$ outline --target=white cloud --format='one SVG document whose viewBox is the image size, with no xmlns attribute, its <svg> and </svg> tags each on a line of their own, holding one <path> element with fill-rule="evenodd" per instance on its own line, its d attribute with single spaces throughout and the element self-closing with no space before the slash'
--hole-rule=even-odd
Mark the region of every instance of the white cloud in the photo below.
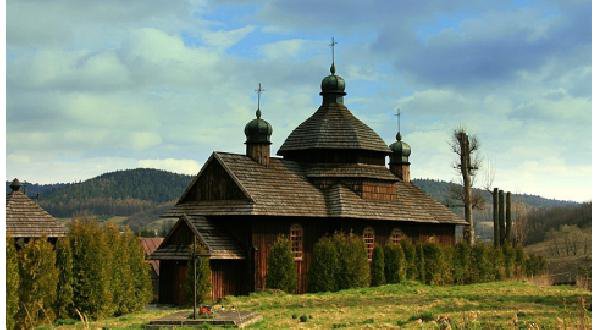
<svg viewBox="0 0 600 330">
<path fill-rule="evenodd" d="M 201 167 L 196 160 L 182 159 L 167 158 L 165 159 L 153 159 L 139 160 L 137 163 L 139 167 L 155 168 L 169 171 L 177 173 L 190 174 L 196 174 L 200 171 Z"/>
</svg>

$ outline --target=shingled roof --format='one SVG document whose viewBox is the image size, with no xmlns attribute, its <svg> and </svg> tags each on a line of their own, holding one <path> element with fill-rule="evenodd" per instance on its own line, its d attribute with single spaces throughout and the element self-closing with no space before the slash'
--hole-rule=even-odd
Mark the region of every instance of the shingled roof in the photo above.
<svg viewBox="0 0 600 330">
<path fill-rule="evenodd" d="M 466 224 L 464 220 L 411 184 L 397 181 L 393 183 L 396 188 L 397 199 L 389 201 L 384 201 L 364 199 L 343 185 L 335 185 L 327 190 L 321 190 L 311 183 L 307 175 L 312 175 L 314 167 L 305 168 L 296 162 L 272 157 L 268 167 L 259 164 L 247 156 L 220 152 L 215 152 L 207 162 L 217 161 L 241 188 L 249 195 L 246 200 L 208 201 L 184 201 L 186 194 L 202 176 L 202 170 L 190 184 L 179 202 L 170 210 L 165 213 L 163 217 L 178 217 L 184 214 L 196 216 L 243 215 L 279 216 L 338 217 L 419 222 Z M 384 167 L 374 170 L 375 166 L 357 166 L 356 171 L 362 168 L 386 179 L 392 179 L 381 171 Z M 352 171 L 342 169 L 343 173 Z"/>
<path fill-rule="evenodd" d="M 157 249 L 151 254 L 150 259 L 157 260 L 163 260 L 167 259 L 176 260 L 186 260 L 190 259 L 192 249 L 190 244 L 177 243 L 169 238 L 177 231 L 179 226 L 186 226 L 197 236 L 197 242 L 204 252 L 202 254 L 212 259 L 246 259 L 243 251 L 231 236 L 224 233 L 205 217 L 201 216 L 192 216 L 182 215 L 177 223 L 171 230 Z"/>
<path fill-rule="evenodd" d="M 289 151 L 320 149 L 345 149 L 375 151 L 379 152 L 390 153 L 390 149 L 377 133 L 357 118 L 342 104 L 336 103 L 323 105 L 310 117 L 296 128 L 291 133 L 280 148 L 277 154 L 282 155 Z"/>
<path fill-rule="evenodd" d="M 16 238 L 33 238 L 42 237 L 53 238 L 66 236 L 67 230 L 63 223 L 58 221 L 20 190 L 20 185 L 16 179 L 11 185 L 12 191 L 6 196 L 6 215 L 7 235 Z"/>
<path fill-rule="evenodd" d="M 139 239 L 142 247 L 144 251 L 146 257 L 150 256 L 160 245 L 163 241 L 163 237 L 159 237 L 145 238 L 143 237 Z M 158 260 L 148 260 L 148 262 L 157 276 L 159 275 L 159 265 Z"/>
</svg>

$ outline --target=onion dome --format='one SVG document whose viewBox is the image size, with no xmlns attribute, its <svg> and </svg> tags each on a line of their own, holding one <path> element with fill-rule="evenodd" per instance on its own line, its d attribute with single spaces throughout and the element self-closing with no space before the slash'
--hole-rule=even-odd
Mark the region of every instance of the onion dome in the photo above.
<svg viewBox="0 0 600 330">
<path fill-rule="evenodd" d="M 330 67 L 330 75 L 329 75 L 322 79 L 321 88 L 322 92 L 319 95 L 323 95 L 327 93 L 334 93 L 344 95 L 346 95 L 345 90 L 345 82 L 343 78 L 335 74 L 335 65 L 332 63 Z"/>
<path fill-rule="evenodd" d="M 390 156 L 390 164 L 395 164 L 408 163 L 408 159 L 411 153 L 411 146 L 402 141 L 402 137 L 399 131 L 396 135 L 396 142 L 395 142 L 389 146 L 392 153 Z"/>
<path fill-rule="evenodd" d="M 257 109 L 256 114 L 256 118 L 251 121 L 245 126 L 246 144 L 270 144 L 270 136 L 272 135 L 273 131 L 271 124 L 261 118 L 261 111 Z"/>
</svg>

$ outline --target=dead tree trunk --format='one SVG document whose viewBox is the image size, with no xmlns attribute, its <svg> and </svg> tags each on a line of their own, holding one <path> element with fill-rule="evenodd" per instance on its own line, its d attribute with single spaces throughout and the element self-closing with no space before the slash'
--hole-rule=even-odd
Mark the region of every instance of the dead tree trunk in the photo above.
<svg viewBox="0 0 600 330">
<path fill-rule="evenodd" d="M 494 246 L 497 247 L 500 245 L 499 241 L 500 231 L 499 227 L 498 210 L 498 188 L 494 188 L 493 193 L 493 220 L 494 224 L 493 228 L 494 232 Z"/>
<path fill-rule="evenodd" d="M 503 190 L 499 190 L 499 217 L 500 241 L 500 245 L 504 245 L 505 243 L 506 232 L 505 221 L 505 195 Z"/>
<path fill-rule="evenodd" d="M 511 204 L 511 193 L 509 190 L 506 194 L 506 229 L 505 239 L 507 243 L 508 244 L 512 244 L 514 245 L 512 241 L 512 225 Z"/>
<path fill-rule="evenodd" d="M 474 226 L 472 218 L 472 208 L 473 202 L 472 193 L 471 170 L 471 155 L 468 136 L 465 132 L 459 133 L 460 151 L 460 166 L 463 183 L 464 194 L 465 212 L 465 219 L 468 223 L 464 231 L 464 236 L 466 240 L 470 245 L 474 245 Z"/>
</svg>

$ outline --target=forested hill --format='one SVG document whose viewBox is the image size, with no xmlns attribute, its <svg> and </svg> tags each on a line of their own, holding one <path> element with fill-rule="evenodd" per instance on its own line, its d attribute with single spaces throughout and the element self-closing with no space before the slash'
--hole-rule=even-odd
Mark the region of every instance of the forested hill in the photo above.
<svg viewBox="0 0 600 330">
<path fill-rule="evenodd" d="M 447 200 L 448 200 L 452 190 L 459 186 L 458 184 L 440 180 L 428 179 L 413 179 L 412 182 L 435 199 L 445 204 Z M 513 199 L 534 207 L 539 207 L 543 208 L 561 206 L 571 206 L 579 204 L 574 201 L 558 200 L 545 198 L 537 195 L 523 194 L 515 194 L 513 191 Z M 476 193 L 481 193 L 487 204 L 492 202 L 491 196 L 488 192 L 481 189 L 474 189 Z"/>
<path fill-rule="evenodd" d="M 173 173 L 161 170 L 146 168 L 137 168 L 106 173 L 94 178 L 76 183 L 45 185 L 25 184 L 24 189 L 29 196 L 34 196 L 38 194 L 38 202 L 51 214 L 58 217 L 71 217 L 76 215 L 121 216 L 127 216 L 151 208 L 155 207 L 159 204 L 178 199 L 192 178 L 191 176 Z M 9 191 L 7 182 L 7 191 Z"/>
</svg>

